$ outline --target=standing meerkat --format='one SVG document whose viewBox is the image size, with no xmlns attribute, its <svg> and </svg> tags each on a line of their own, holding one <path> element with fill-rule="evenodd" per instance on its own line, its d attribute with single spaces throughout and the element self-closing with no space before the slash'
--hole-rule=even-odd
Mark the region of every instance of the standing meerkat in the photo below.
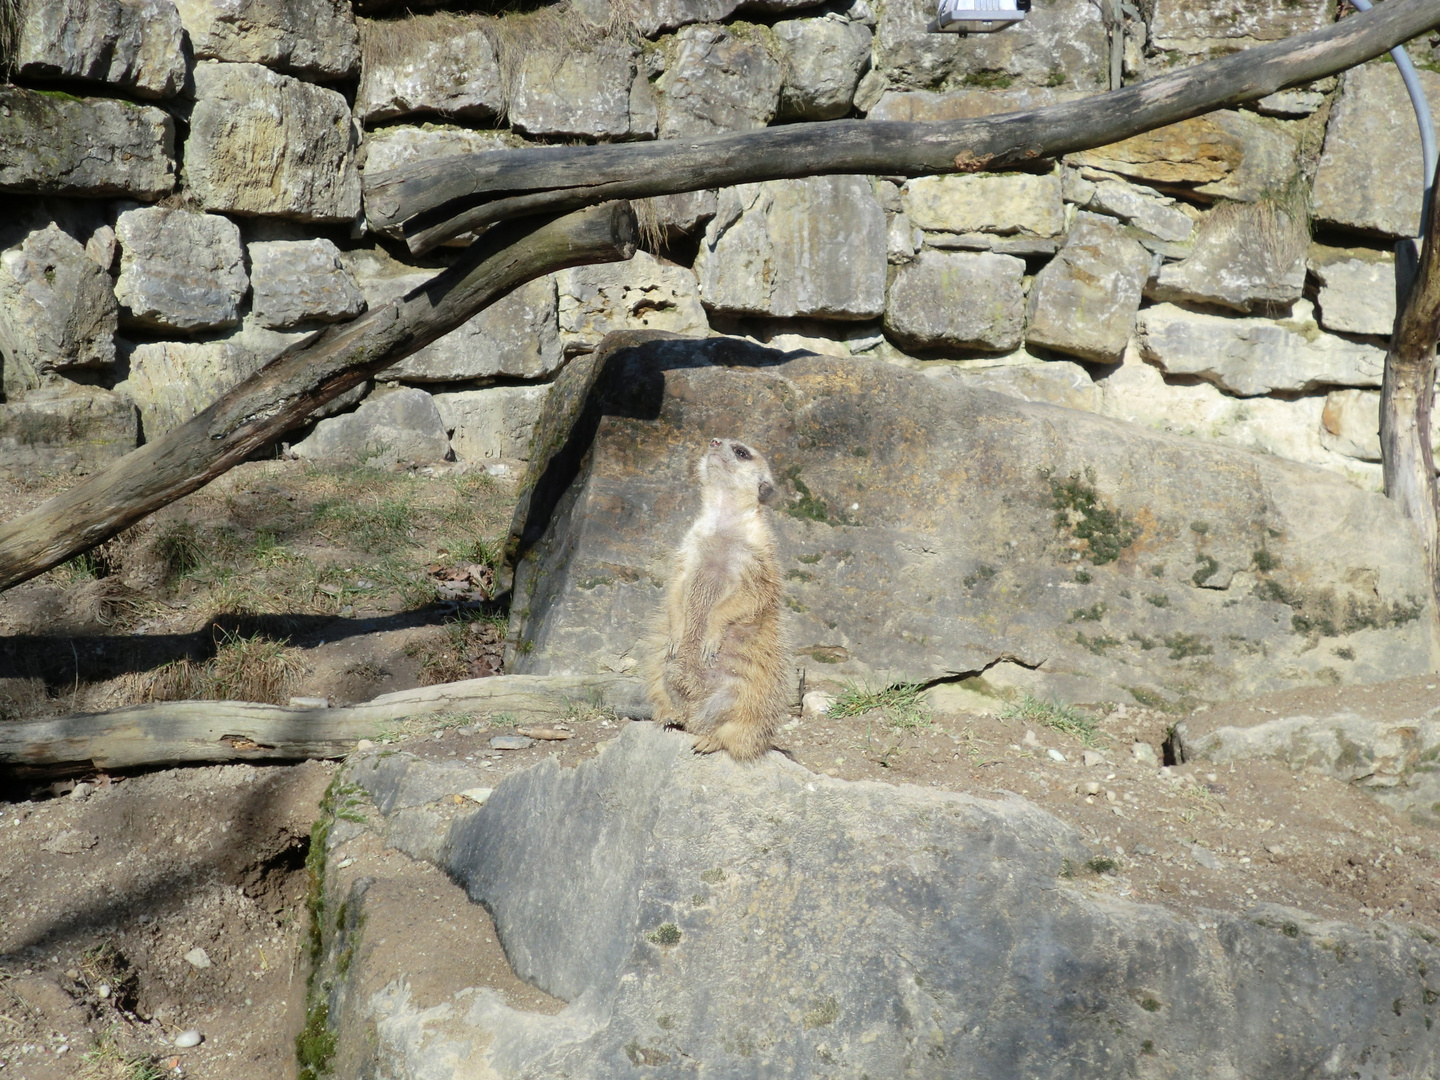
<svg viewBox="0 0 1440 1080">
<path fill-rule="evenodd" d="M 778 726 L 788 713 L 786 698 L 787 664 L 780 617 L 780 586 L 775 537 L 764 502 L 774 494 L 774 480 L 765 459 L 750 446 L 732 440 L 712 439 L 697 466 L 703 508 L 677 551 L 667 591 L 662 630 L 647 662 L 646 681 L 655 719 L 696 734 L 695 752 L 708 753 L 723 749 L 738 761 L 754 760 L 770 749 Z"/>
</svg>

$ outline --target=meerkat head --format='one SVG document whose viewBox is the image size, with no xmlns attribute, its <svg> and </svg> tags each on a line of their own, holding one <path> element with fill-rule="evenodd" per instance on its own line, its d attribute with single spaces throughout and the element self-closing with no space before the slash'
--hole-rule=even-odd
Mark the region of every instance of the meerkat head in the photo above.
<svg viewBox="0 0 1440 1080">
<path fill-rule="evenodd" d="M 698 463 L 697 471 L 708 502 L 712 498 L 720 499 L 743 508 L 749 508 L 771 499 L 775 491 L 773 476 L 763 456 L 753 448 L 738 441 L 716 438 L 712 438 Z"/>
</svg>

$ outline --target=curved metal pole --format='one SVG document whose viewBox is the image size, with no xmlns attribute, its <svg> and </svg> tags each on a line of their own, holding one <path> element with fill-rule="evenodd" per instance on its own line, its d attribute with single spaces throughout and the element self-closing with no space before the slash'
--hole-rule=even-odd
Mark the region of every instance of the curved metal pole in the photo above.
<svg viewBox="0 0 1440 1080">
<path fill-rule="evenodd" d="M 1402 77 L 1416 115 L 1422 146 L 1423 168 L 1423 180 L 1422 229 L 1427 216 L 1437 164 L 1437 151 L 1435 131 L 1427 100 L 1419 81 L 1417 72 L 1404 47 L 1397 46 L 1389 51 Z M 1367 0 L 1349 0 L 1350 4 L 1362 12 L 1370 10 L 1373 5 Z"/>
</svg>

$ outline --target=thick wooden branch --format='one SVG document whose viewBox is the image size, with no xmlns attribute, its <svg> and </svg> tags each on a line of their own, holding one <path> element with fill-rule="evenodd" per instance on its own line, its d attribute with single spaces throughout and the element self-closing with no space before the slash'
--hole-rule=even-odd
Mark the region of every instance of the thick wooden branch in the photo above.
<svg viewBox="0 0 1440 1080">
<path fill-rule="evenodd" d="M 626 260 L 634 254 L 637 231 L 634 213 L 628 203 L 612 203 L 557 219 L 525 219 L 488 234 L 456 265 L 400 299 L 333 328 L 312 343 L 281 355 L 185 424 L 142 447 L 31 512 L 0 526 L 0 591 L 36 575 L 109 538 L 150 513 L 200 487 L 303 422 L 320 405 L 446 334 L 526 281 L 569 266 Z"/>
<path fill-rule="evenodd" d="M 249 762 L 343 757 L 354 749 L 357 740 L 395 734 L 408 719 L 441 713 L 461 713 L 487 717 L 506 715 L 518 721 L 556 720 L 573 708 L 601 707 L 629 717 L 649 717 L 640 681 L 627 677 L 541 676 L 510 675 L 468 680 L 384 695 L 364 704 L 342 708 L 295 708 L 231 701 L 178 701 L 128 707 L 101 713 L 0 725 L 0 765 L 28 777 L 63 775 L 93 768 L 106 770 L 237 761 Z"/>
<path fill-rule="evenodd" d="M 1278 90 L 1331 75 L 1375 57 L 1440 24 L 1440 4 L 1433 0 L 1389 0 L 1371 10 L 1326 28 L 1208 62 L 1129 87 L 1038 110 L 951 122 L 838 121 L 777 126 L 754 132 L 644 143 L 497 151 L 444 158 L 367 177 L 366 208 L 371 227 L 387 230 L 401 225 L 412 252 L 426 251 L 452 237 L 521 215 L 567 210 L 607 199 L 648 197 L 758 181 L 841 173 L 913 175 L 1002 169 L 1110 143 L 1210 111 L 1254 100 Z"/>
<path fill-rule="evenodd" d="M 1436 347 L 1440 337 L 1440 213 L 1435 209 L 1440 200 L 1431 199 L 1429 204 L 1418 270 L 1414 268 L 1414 244 L 1407 241 L 1397 245 L 1397 315 L 1385 361 L 1380 410 L 1380 437 L 1385 492 L 1415 524 L 1425 551 L 1433 596 L 1440 600 L 1440 514 L 1430 433 L 1436 373 Z"/>
</svg>

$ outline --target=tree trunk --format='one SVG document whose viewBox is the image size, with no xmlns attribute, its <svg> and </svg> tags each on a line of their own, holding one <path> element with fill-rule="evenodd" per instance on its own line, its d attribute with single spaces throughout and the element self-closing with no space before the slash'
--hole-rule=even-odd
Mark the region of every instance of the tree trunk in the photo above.
<svg viewBox="0 0 1440 1080">
<path fill-rule="evenodd" d="M 366 218 L 377 230 L 400 226 L 412 251 L 425 251 L 453 237 L 512 217 L 570 209 L 607 199 L 647 197 L 767 180 L 843 173 L 909 175 L 998 170 L 1103 145 L 1220 108 L 1263 97 L 1279 89 L 1331 75 L 1372 58 L 1440 24 L 1440 5 L 1433 0 L 1389 0 L 1371 10 L 1328 27 L 1187 68 L 1129 87 L 1038 110 L 970 120 L 923 123 L 858 120 L 784 125 L 749 133 L 583 147 L 548 147 L 453 156 L 366 177 Z"/>
<path fill-rule="evenodd" d="M 1380 438 L 1385 492 L 1417 526 L 1424 549 L 1432 594 L 1440 602 L 1440 515 L 1437 511 L 1437 489 L 1430 433 L 1436 371 L 1436 346 L 1440 336 L 1440 240 L 1440 217 L 1436 211 L 1437 200 L 1432 199 L 1427 213 L 1423 249 L 1415 270 L 1412 241 L 1397 245 L 1397 315 L 1385 362 L 1380 411 Z"/>
<path fill-rule="evenodd" d="M 354 750 L 357 740 L 413 731 L 405 721 L 438 713 L 475 713 L 482 721 L 502 713 L 521 721 L 551 721 L 562 718 L 574 706 L 603 708 L 630 717 L 649 717 L 640 680 L 621 676 L 538 676 L 510 675 L 468 680 L 388 694 L 363 704 L 344 708 L 300 708 L 231 701 L 178 701 L 132 706 L 100 713 L 0 725 L 0 766 L 24 778 L 50 777 L 97 769 L 115 769 L 226 762 L 341 757 Z"/>
<path fill-rule="evenodd" d="M 526 281 L 570 266 L 625 260 L 634 254 L 637 226 L 629 203 L 610 203 L 558 219 L 530 218 L 487 233 L 456 265 L 403 297 L 334 328 L 309 344 L 281 355 L 188 422 L 140 448 L 29 513 L 0 526 L 0 591 L 29 579 L 106 540 L 157 509 L 201 487 L 304 421 L 317 407 L 446 334 Z"/>
</svg>

